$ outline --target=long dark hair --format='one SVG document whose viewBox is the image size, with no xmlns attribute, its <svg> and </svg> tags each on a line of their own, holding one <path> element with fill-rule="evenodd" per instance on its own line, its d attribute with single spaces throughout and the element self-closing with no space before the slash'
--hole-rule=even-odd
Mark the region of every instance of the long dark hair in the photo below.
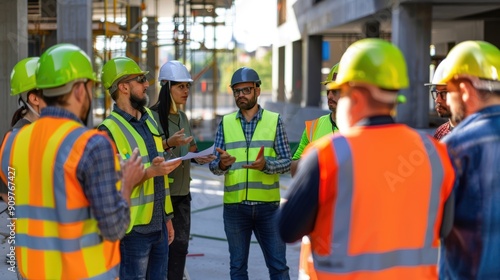
<svg viewBox="0 0 500 280">
<path fill-rule="evenodd" d="M 157 111 L 159 115 L 160 120 L 160 124 L 164 132 L 167 140 L 169 137 L 169 122 L 168 118 L 172 105 L 172 101 L 170 87 L 177 84 L 181 82 L 170 81 L 166 81 L 162 86 L 159 94 L 158 101 L 150 109 Z"/>
<path fill-rule="evenodd" d="M 34 94 L 41 98 L 42 96 L 41 91 L 35 90 L 31 90 L 31 91 L 27 93 L 27 97 L 25 102 L 20 95 L 18 101 L 18 105 L 22 105 L 14 112 L 11 122 L 11 127 L 15 127 L 13 126 L 26 115 L 29 109 L 27 105 L 27 104 L 29 100 L 29 95 Z"/>
</svg>

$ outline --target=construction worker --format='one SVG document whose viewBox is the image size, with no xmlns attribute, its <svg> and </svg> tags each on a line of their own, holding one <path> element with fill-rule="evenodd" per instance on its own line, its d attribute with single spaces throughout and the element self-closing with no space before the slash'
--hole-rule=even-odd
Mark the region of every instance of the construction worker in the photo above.
<svg viewBox="0 0 500 280">
<path fill-rule="evenodd" d="M 147 106 L 147 98 L 146 91 L 149 85 L 146 77 L 147 71 L 142 71 L 134 60 L 126 57 L 117 57 L 110 60 L 103 66 L 102 73 L 103 86 L 109 91 L 111 97 L 116 103 L 111 114 L 100 124 L 99 129 L 107 132 L 114 142 L 122 158 L 127 158 L 134 148 L 138 148 L 145 167 L 145 175 L 139 186 L 131 194 L 131 220 L 125 236 L 121 241 L 120 248 L 122 263 L 120 270 L 120 279 L 141 279 L 145 278 L 166 279 L 168 260 L 168 246 L 174 238 L 174 232 L 171 220 L 173 213 L 169 189 L 168 174 L 180 165 L 181 160 L 165 161 L 163 154 L 165 145 L 158 130 L 158 126 Z"/>
<path fill-rule="evenodd" d="M 442 139 L 447 146 L 457 174 L 457 185 L 454 190 L 456 201 L 453 229 L 450 235 L 444 239 L 440 259 L 440 275 L 442 279 L 497 279 L 500 274 L 498 262 L 500 243 L 500 184 L 500 174 L 498 164 L 500 157 L 499 143 L 500 135 L 500 83 L 498 75 L 500 71 L 500 50 L 492 44 L 482 41 L 466 41 L 456 45 L 449 53 L 445 60 L 443 77 L 438 83 L 446 83 L 448 91 L 447 103 L 450 107 L 453 120 L 458 124 L 454 132 Z"/>
<path fill-rule="evenodd" d="M 309 143 L 338 130 L 335 120 L 336 109 L 339 96 L 339 90 L 327 90 L 327 94 L 328 106 L 331 112 L 328 114 L 314 120 L 305 121 L 305 127 L 299 145 L 292 158 L 291 169 L 291 174 L 293 177 L 296 173 L 297 166 L 304 150 Z M 311 275 L 314 270 L 308 268 L 313 266 L 310 245 L 310 239 L 305 235 L 302 239 L 301 248 L 301 252 L 299 260 L 299 278 L 315 279 L 315 275 Z M 326 86 L 330 82 L 334 81 L 338 72 L 338 63 L 332 67 L 326 80 L 321 83 Z"/>
<path fill-rule="evenodd" d="M 119 179 L 120 163 L 116 156 L 116 149 L 105 134 L 88 128 L 83 124 L 91 108 L 93 86 L 96 80 L 89 57 L 79 48 L 70 44 L 58 44 L 48 49 L 40 57 L 36 74 L 36 86 L 43 91 L 43 98 L 48 107 L 42 109 L 40 119 L 30 125 L 8 133 L 0 150 L 2 165 L 0 176 L 14 193 L 15 231 L 14 241 L 9 243 L 15 246 L 15 253 L 11 254 L 11 259 L 24 279 L 112 279 L 117 277 L 120 261 L 118 240 L 124 235 L 130 221 L 129 206 L 131 189 L 144 176 L 144 170 L 137 151 L 123 165 L 121 183 Z"/>
<path fill-rule="evenodd" d="M 452 119 L 450 109 L 448 105 L 446 104 L 447 88 L 445 83 L 439 83 L 442 77 L 444 71 L 445 59 L 437 67 L 435 72 L 431 83 L 424 84 L 425 86 L 429 86 L 429 90 L 436 104 L 435 108 L 438 115 L 443 118 L 448 118 L 448 121 L 439 126 L 436 130 L 434 134 L 435 139 L 439 140 L 452 131 L 456 124 Z"/>
<path fill-rule="evenodd" d="M 300 158 L 305 148 L 309 143 L 335 131 L 338 130 L 337 126 L 335 122 L 335 117 L 338 99 L 339 99 L 339 90 L 327 90 L 327 94 L 328 106 L 331 112 L 328 114 L 314 120 L 305 121 L 305 127 L 299 145 L 292 158 L 291 171 L 292 176 L 295 175 L 297 166 Z M 338 63 L 332 67 L 326 80 L 321 83 L 325 86 L 336 78 L 338 71 Z"/>
<path fill-rule="evenodd" d="M 224 116 L 215 135 L 216 159 L 208 165 L 214 175 L 225 175 L 224 186 L 224 207 L 223 211 L 224 227 L 228 242 L 230 257 L 230 279 L 248 279 L 247 266 L 251 236 L 254 233 L 260 245 L 269 271 L 270 279 L 289 279 L 289 269 L 286 263 L 286 245 L 279 237 L 276 225 L 273 218 L 279 206 L 280 200 L 279 175 L 290 171 L 291 154 L 286 133 L 284 129 L 282 120 L 279 114 L 263 109 L 257 102 L 260 92 L 261 81 L 256 71 L 250 68 L 244 67 L 235 71 L 231 79 L 231 88 L 239 111 Z"/>
<path fill-rule="evenodd" d="M 154 118 L 159 125 L 159 130 L 160 134 L 165 136 L 165 143 L 168 149 L 168 155 L 175 157 L 185 156 L 189 152 L 197 152 L 197 145 L 192 133 L 190 124 L 186 114 L 180 108 L 181 105 L 185 106 L 189 94 L 189 90 L 193 81 L 186 67 L 178 61 L 173 60 L 166 63 L 160 68 L 159 79 L 161 87 L 157 103 L 151 108 Z M 191 160 L 183 160 L 180 166 L 169 174 L 169 180 L 170 192 L 173 208 L 175 214 L 172 220 L 173 227 L 175 232 L 175 238 L 169 247 L 168 266 L 168 280 L 182 280 L 184 276 L 185 263 L 188 252 L 189 239 L 190 235 L 191 215 L 190 173 L 191 165 Z M 210 162 L 216 157 L 212 155 L 193 159 L 198 163 L 202 164 Z"/>
<path fill-rule="evenodd" d="M 405 60 L 400 50 L 389 42 L 379 39 L 363 39 L 352 44 L 341 58 L 337 78 L 327 87 L 341 90 L 337 110 L 337 121 L 339 132 L 311 143 L 300 163 L 299 170 L 292 183 L 288 198 L 277 216 L 281 236 L 285 242 L 293 242 L 308 234 L 311 240 L 315 272 L 318 279 L 437 279 L 437 266 L 439 237 L 449 233 L 452 218 L 449 212 L 453 205 L 450 195 L 454 182 L 454 172 L 445 146 L 425 133 L 420 133 L 403 124 L 396 124 L 390 114 L 398 100 L 398 90 L 408 87 L 408 79 Z"/>
<path fill-rule="evenodd" d="M 13 115 L 11 123 L 12 129 L 18 129 L 37 120 L 40 116 L 40 112 L 46 105 L 42 98 L 42 93 L 37 89 L 36 82 L 36 74 L 35 74 L 39 57 L 30 57 L 20 60 L 14 67 L 11 73 L 10 84 L 11 89 L 10 94 L 12 96 L 18 96 L 18 103 L 20 106 Z M 7 204 L 8 200 L 8 188 L 0 179 L 0 196 Z"/>
</svg>

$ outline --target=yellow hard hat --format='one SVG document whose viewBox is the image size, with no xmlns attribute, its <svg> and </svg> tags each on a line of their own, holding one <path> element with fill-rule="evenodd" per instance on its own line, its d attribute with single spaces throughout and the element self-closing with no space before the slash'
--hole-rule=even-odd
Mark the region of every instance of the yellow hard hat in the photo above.
<svg viewBox="0 0 500 280">
<path fill-rule="evenodd" d="M 456 77 L 463 76 L 471 76 L 487 80 L 498 81 L 499 79 L 498 75 L 500 71 L 500 50 L 490 43 L 483 41 L 464 41 L 464 42 L 457 44 L 449 53 L 446 58 L 443 75 L 439 82 L 440 84 L 445 83 Z"/>
<path fill-rule="evenodd" d="M 337 73 L 338 75 L 338 70 L 339 62 L 332 67 L 326 80 L 320 83 L 326 85 L 331 82 L 335 80 Z"/>
<path fill-rule="evenodd" d="M 427 83 L 423 85 L 426 86 L 444 86 L 447 84 L 445 83 L 441 83 L 441 81 L 443 78 L 444 72 L 446 65 L 446 58 L 439 63 L 439 64 L 434 72 L 433 78 L 431 83 Z"/>
<path fill-rule="evenodd" d="M 337 78 L 332 82 L 327 85 L 327 89 L 338 89 L 343 84 L 349 82 L 357 82 L 370 84 L 382 89 L 389 90 L 397 90 L 409 87 L 406 63 L 403 55 L 399 49 L 391 43 L 381 39 L 373 38 L 366 38 L 358 41 L 350 45 L 340 60 Z"/>
</svg>

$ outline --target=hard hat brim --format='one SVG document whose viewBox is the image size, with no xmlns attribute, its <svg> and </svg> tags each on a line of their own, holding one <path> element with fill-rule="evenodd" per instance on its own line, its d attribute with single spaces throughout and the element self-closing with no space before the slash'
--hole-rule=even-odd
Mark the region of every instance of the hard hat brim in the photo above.
<svg viewBox="0 0 500 280">
<path fill-rule="evenodd" d="M 446 86 L 446 83 L 425 83 L 424 86 Z"/>
<path fill-rule="evenodd" d="M 328 90 L 335 90 L 340 89 L 341 86 L 342 85 L 334 81 L 327 83 L 326 86 Z"/>
</svg>

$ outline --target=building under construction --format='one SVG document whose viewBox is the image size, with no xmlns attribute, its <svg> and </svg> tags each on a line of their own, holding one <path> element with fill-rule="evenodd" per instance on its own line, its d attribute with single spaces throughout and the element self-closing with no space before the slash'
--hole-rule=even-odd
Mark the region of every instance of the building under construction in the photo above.
<svg viewBox="0 0 500 280">
<path fill-rule="evenodd" d="M 337 62 L 347 47 L 356 40 L 367 37 L 378 37 L 390 40 L 398 46 L 407 58 L 411 87 L 401 92 L 407 97 L 408 103 L 398 107 L 398 121 L 420 128 L 426 128 L 434 123 L 432 101 L 424 84 L 429 81 L 434 67 L 456 43 L 465 40 L 486 40 L 500 47 L 500 36 L 496 30 L 500 17 L 500 0 L 479 0 L 475 1 L 453 0 L 270 0 L 275 4 L 277 34 L 272 47 L 272 93 L 266 108 L 282 113 L 288 128 L 303 127 L 303 120 L 316 118 L 326 111 L 324 90 L 320 83 L 325 77 L 328 69 Z M 61 42 L 73 43 L 87 52 L 94 59 L 94 68 L 98 74 L 104 62 L 115 56 L 128 56 L 137 61 L 142 68 L 150 71 L 150 103 L 155 101 L 158 90 L 156 78 L 159 67 L 168 60 L 177 59 L 187 65 L 195 82 L 186 110 L 191 119 L 211 118 L 215 124 L 221 106 L 234 106 L 232 99 L 225 103 L 220 98 L 220 71 L 217 61 L 222 56 L 234 56 L 237 43 L 234 39 L 235 0 L 37 0 L 17 1 L 3 0 L 1 52 L 3 57 L 1 83 L 4 92 L 9 92 L 9 73 L 18 61 L 29 56 L 38 56 L 48 47 Z M 0 104 L 0 134 L 9 129 L 9 121 L 17 106 L 17 100 L 3 93 Z M 94 105 L 95 118 L 103 118 L 111 106 L 103 90 L 97 87 Z M 209 110 L 208 114 L 196 116 L 192 114 L 193 103 Z M 300 137 L 300 129 L 288 130 L 290 142 L 296 142 Z M 217 35 L 222 32 L 232 34 L 230 41 L 221 42 Z"/>
</svg>

